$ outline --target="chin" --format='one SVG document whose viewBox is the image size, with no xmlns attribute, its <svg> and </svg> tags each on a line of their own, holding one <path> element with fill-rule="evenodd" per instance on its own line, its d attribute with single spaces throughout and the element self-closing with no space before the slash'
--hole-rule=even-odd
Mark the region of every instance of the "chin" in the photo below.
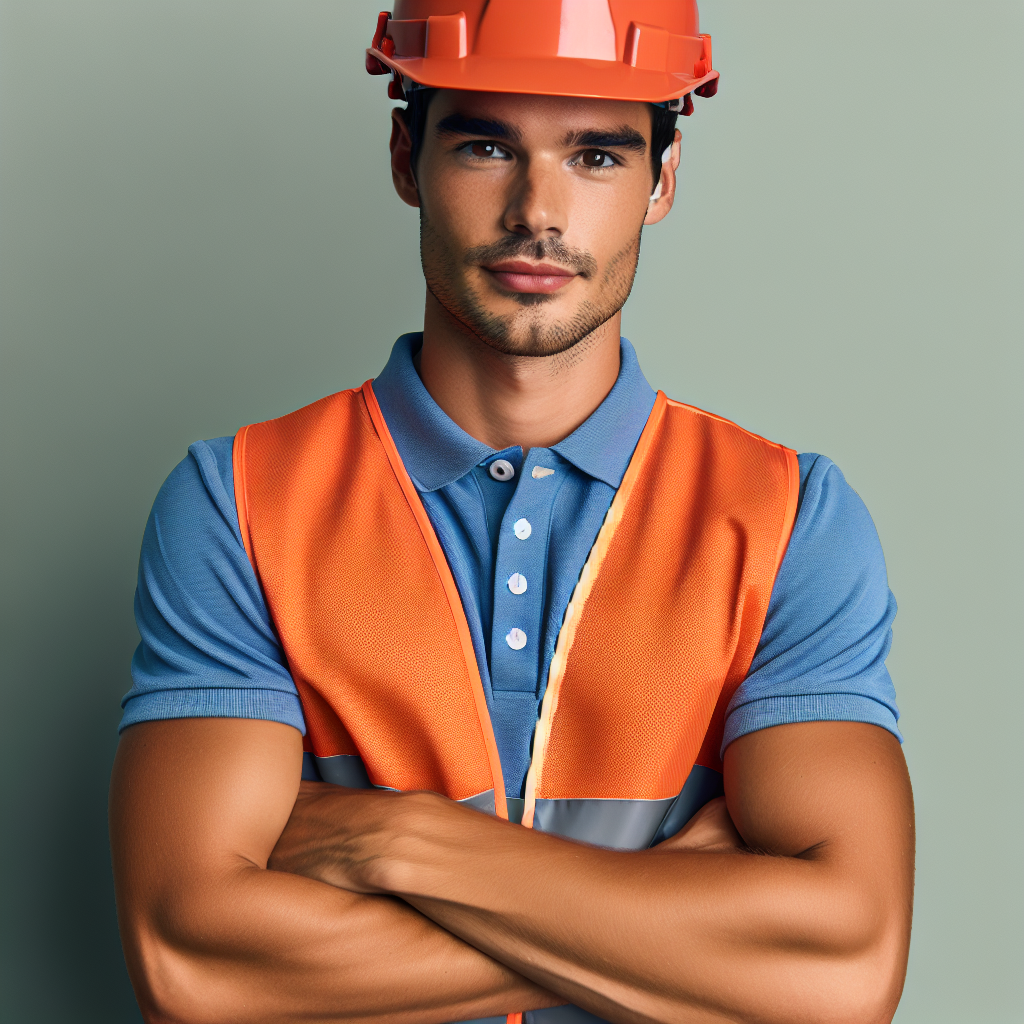
<svg viewBox="0 0 1024 1024">
<path fill-rule="evenodd" d="M 509 315 L 496 315 L 471 322 L 463 321 L 479 339 L 490 347 L 506 355 L 530 357 L 550 357 L 569 351 L 592 336 L 616 312 L 596 311 L 593 307 L 585 305 L 561 316 L 527 317 L 522 313 Z"/>
</svg>

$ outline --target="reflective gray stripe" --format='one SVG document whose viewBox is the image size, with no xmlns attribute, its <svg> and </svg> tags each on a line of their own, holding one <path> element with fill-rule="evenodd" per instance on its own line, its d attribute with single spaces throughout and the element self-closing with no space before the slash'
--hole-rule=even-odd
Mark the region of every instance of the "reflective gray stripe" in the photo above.
<svg viewBox="0 0 1024 1024">
<path fill-rule="evenodd" d="M 352 788 L 372 788 L 362 760 L 358 755 L 338 755 L 327 757 L 313 757 L 307 754 L 304 758 L 304 769 L 307 756 L 314 761 L 318 779 L 337 785 Z"/>
<path fill-rule="evenodd" d="M 509 821 L 515 824 L 521 824 L 526 802 L 524 798 L 518 798 L 506 797 L 508 817 Z"/>
<path fill-rule="evenodd" d="M 700 807 L 723 792 L 721 774 L 709 768 L 695 765 L 678 797 L 659 800 L 610 800 L 594 799 L 536 800 L 534 825 L 538 830 L 576 840 L 615 849 L 643 849 L 677 833 Z M 339 755 L 322 758 L 304 752 L 302 778 L 323 781 L 352 788 L 373 788 L 361 758 L 357 755 Z M 489 790 L 458 801 L 484 812 L 495 814 L 494 790 Z M 521 821 L 525 802 L 522 798 L 508 798 L 509 820 L 517 823 Z"/>
<path fill-rule="evenodd" d="M 658 800 L 569 799 L 560 800 L 537 799 L 533 826 L 542 831 L 572 839 L 614 849 L 644 849 L 678 832 L 707 801 L 722 793 L 721 775 L 709 768 L 695 765 L 678 797 Z"/>
<path fill-rule="evenodd" d="M 364 763 L 359 755 L 336 755 L 328 757 L 319 757 L 304 751 L 303 758 L 302 778 L 311 781 L 322 781 L 351 788 L 375 788 L 370 781 Z M 459 802 L 490 814 L 495 814 L 495 799 L 493 789 L 463 799 Z"/>
<path fill-rule="evenodd" d="M 633 850 L 647 848 L 675 798 L 660 800 L 570 799 L 538 799 L 535 806 L 534 829 L 607 848 Z"/>
<path fill-rule="evenodd" d="M 651 843 L 653 845 L 679 832 L 696 812 L 708 802 L 724 793 L 722 774 L 708 767 L 696 765 L 692 770 L 680 794 L 673 802 Z"/>
<path fill-rule="evenodd" d="M 301 779 L 311 781 L 322 781 L 316 766 L 316 761 L 314 755 L 309 752 L 303 752 L 302 771 Z"/>
<path fill-rule="evenodd" d="M 493 789 L 463 799 L 458 802 L 484 812 L 491 814 L 495 814 L 495 797 Z"/>
</svg>

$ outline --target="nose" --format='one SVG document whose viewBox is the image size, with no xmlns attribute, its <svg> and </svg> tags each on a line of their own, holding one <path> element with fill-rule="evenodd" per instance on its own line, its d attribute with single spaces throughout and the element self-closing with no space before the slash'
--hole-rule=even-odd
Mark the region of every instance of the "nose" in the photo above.
<svg viewBox="0 0 1024 1024">
<path fill-rule="evenodd" d="M 512 190 L 503 221 L 505 229 L 513 233 L 537 239 L 562 237 L 568 228 L 569 188 L 559 158 L 540 156 L 523 162 L 520 172 L 512 178 Z"/>
</svg>

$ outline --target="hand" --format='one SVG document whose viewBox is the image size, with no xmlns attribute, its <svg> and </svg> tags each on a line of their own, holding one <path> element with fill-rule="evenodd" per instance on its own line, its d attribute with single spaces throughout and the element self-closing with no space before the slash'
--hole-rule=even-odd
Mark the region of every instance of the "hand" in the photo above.
<svg viewBox="0 0 1024 1024">
<path fill-rule="evenodd" d="M 309 877 L 352 892 L 382 894 L 390 893 L 389 870 L 403 854 L 407 856 L 442 835 L 457 846 L 461 830 L 487 819 L 477 811 L 466 808 L 429 791 L 400 793 L 376 789 L 352 789 L 321 782 L 303 781 L 290 817 L 268 861 L 270 869 Z"/>
<path fill-rule="evenodd" d="M 656 846 L 655 850 L 669 852 L 686 851 L 724 853 L 749 851 L 735 827 L 726 806 L 726 800 L 724 796 L 710 801 L 697 811 L 681 831 Z"/>
<path fill-rule="evenodd" d="M 270 856 L 268 869 L 300 875 L 355 892 L 380 892 L 370 879 L 374 863 L 380 856 L 387 839 L 387 823 L 397 809 L 399 794 L 384 790 L 353 789 L 322 782 L 303 781 L 288 821 Z"/>
</svg>

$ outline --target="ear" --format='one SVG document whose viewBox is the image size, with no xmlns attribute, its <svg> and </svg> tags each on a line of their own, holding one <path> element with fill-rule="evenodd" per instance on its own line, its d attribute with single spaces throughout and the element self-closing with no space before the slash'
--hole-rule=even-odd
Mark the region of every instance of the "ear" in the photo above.
<svg viewBox="0 0 1024 1024">
<path fill-rule="evenodd" d="M 392 177 L 396 192 L 404 202 L 413 207 L 419 207 L 420 203 L 417 185 L 411 164 L 412 148 L 411 137 L 402 108 L 394 108 L 391 113 L 392 125 L 390 144 Z"/>
<path fill-rule="evenodd" d="M 670 153 L 667 159 L 663 161 L 659 181 L 654 193 L 651 198 L 643 224 L 648 225 L 657 223 L 666 217 L 673 205 L 676 188 L 676 173 L 680 162 L 681 150 L 681 132 L 677 129 L 670 149 Z"/>
</svg>

